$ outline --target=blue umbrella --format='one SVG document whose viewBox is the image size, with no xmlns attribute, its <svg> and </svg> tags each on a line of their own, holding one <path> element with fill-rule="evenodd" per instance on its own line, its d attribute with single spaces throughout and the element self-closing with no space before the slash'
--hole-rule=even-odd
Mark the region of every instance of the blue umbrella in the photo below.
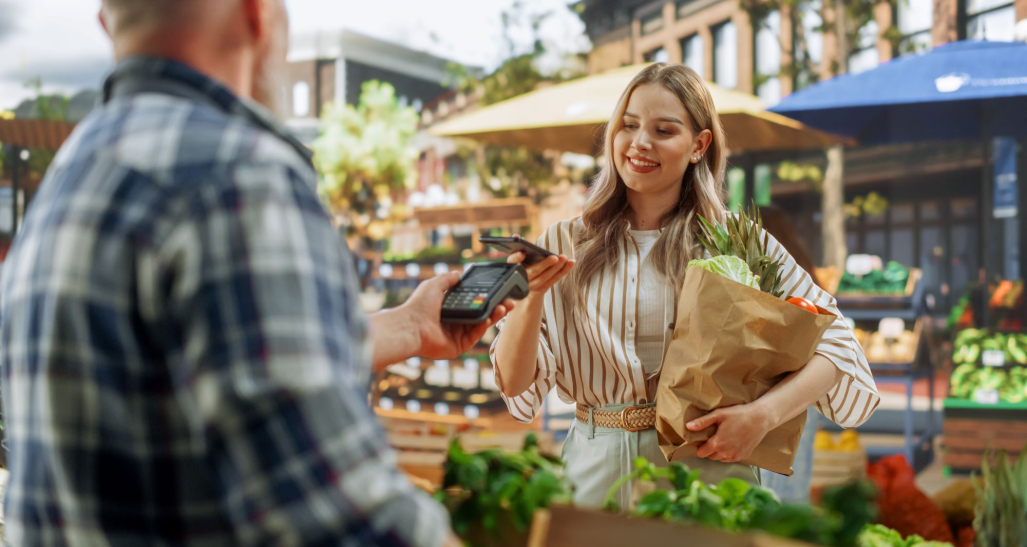
<svg viewBox="0 0 1027 547">
<path fill-rule="evenodd" d="M 994 135 L 1027 137 L 1027 43 L 1009 42 L 963 41 L 938 46 L 924 53 L 901 56 L 863 73 L 842 75 L 795 92 L 770 110 L 790 117 L 816 128 L 854 138 L 866 145 L 944 140 L 982 139 Z"/>
</svg>

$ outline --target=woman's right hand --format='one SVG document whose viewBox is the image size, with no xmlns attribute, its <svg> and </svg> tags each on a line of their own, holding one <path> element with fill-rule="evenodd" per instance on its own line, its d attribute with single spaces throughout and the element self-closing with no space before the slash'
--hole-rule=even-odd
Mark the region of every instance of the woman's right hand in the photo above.
<svg viewBox="0 0 1027 547">
<path fill-rule="evenodd" d="M 575 262 L 564 255 L 550 256 L 544 260 L 531 265 L 524 265 L 528 275 L 530 292 L 539 295 L 545 294 L 549 289 L 570 272 Z M 507 262 L 511 264 L 522 264 L 526 255 L 522 252 L 515 252 L 509 256 Z"/>
</svg>

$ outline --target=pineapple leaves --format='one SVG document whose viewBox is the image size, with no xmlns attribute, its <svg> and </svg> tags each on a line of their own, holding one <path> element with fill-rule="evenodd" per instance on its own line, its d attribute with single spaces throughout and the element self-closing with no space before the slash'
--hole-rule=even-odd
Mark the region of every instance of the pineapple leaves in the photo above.
<svg viewBox="0 0 1027 547">
<path fill-rule="evenodd" d="M 723 224 L 715 224 L 698 214 L 700 229 L 697 235 L 699 242 L 712 257 L 725 255 L 738 257 L 746 262 L 753 274 L 759 277 L 761 290 L 776 297 L 783 296 L 781 272 L 783 263 L 774 259 L 766 253 L 769 242 L 769 234 L 763 230 L 762 216 L 754 203 L 748 213 L 744 210 L 734 215 L 729 215 Z"/>
</svg>

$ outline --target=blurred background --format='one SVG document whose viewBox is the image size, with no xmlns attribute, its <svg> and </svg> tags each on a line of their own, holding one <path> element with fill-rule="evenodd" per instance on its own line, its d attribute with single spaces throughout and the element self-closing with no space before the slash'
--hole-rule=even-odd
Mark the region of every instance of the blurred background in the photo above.
<svg viewBox="0 0 1027 547">
<path fill-rule="evenodd" d="M 645 62 L 687 63 L 709 82 L 727 130 L 731 155 L 725 191 L 733 210 L 752 200 L 791 234 L 792 253 L 804 252 L 820 284 L 836 295 L 873 365 L 885 399 L 881 409 L 863 429 L 858 458 L 904 453 L 931 490 L 944 484 L 946 474 L 977 470 L 986 444 L 1018 451 L 1027 441 L 1027 432 L 1010 433 L 1002 424 L 1027 418 L 1023 292 L 1026 194 L 1017 188 L 1027 163 L 1027 0 L 380 0 L 375 2 L 287 0 L 293 24 L 282 121 L 314 151 L 323 199 L 354 254 L 368 312 L 401 304 L 420 280 L 479 261 L 505 259 L 478 244 L 477 236 L 520 234 L 533 240 L 550 224 L 579 214 L 600 152 L 602 130 L 622 89 Z M 0 258 L 5 253 L 56 149 L 95 104 L 105 75 L 112 68 L 111 51 L 96 18 L 98 0 L 0 0 Z M 513 423 L 498 395 L 486 352 L 492 331 L 474 351 L 454 362 L 400 362 L 374 380 L 372 398 L 408 471 L 436 478 L 449 437 L 518 446 L 523 428 L 542 430 L 557 444 L 570 421 L 569 406 L 553 397 L 545 415 L 530 426 Z M 828 466 L 813 472 L 815 485 L 839 482 L 849 471 Z M 818 448 L 836 451 L 828 435 Z"/>
</svg>

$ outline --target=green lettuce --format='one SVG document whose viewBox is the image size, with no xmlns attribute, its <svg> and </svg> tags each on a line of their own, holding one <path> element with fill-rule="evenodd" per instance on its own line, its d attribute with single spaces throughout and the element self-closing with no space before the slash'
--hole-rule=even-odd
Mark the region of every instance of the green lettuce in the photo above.
<svg viewBox="0 0 1027 547">
<path fill-rule="evenodd" d="M 735 256 L 722 255 L 707 259 L 701 259 L 691 260 L 688 264 L 689 267 L 698 267 L 740 283 L 754 289 L 761 290 L 760 281 L 759 276 L 753 274 L 744 260 Z"/>
</svg>

